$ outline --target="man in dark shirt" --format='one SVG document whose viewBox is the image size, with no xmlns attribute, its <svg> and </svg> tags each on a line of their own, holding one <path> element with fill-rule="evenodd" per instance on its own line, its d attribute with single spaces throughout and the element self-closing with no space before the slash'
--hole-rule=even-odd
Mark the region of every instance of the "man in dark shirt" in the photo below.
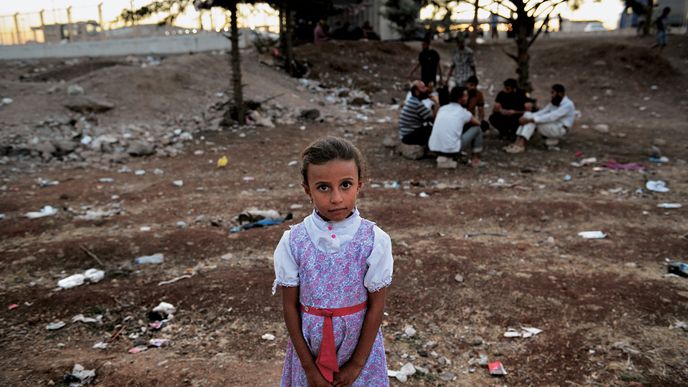
<svg viewBox="0 0 688 387">
<path fill-rule="evenodd" d="M 418 58 L 418 62 L 410 72 L 408 78 L 410 79 L 414 79 L 413 75 L 418 68 L 421 67 L 421 79 L 425 85 L 431 83 L 436 84 L 436 76 L 439 74 L 439 82 L 442 83 L 442 73 L 439 53 L 433 49 L 430 49 L 430 43 L 431 39 L 430 37 L 426 37 L 422 44 L 422 50 L 419 54 Z"/>
<path fill-rule="evenodd" d="M 528 98 L 525 92 L 518 88 L 518 82 L 511 78 L 504 81 L 504 89 L 498 93 L 493 109 L 493 112 L 489 118 L 489 122 L 499 131 L 501 137 L 506 139 L 512 141 L 516 138 L 516 131 L 519 126 L 519 119 L 525 111 L 532 111 L 532 100 Z"/>
<path fill-rule="evenodd" d="M 661 50 L 667 45 L 667 40 L 666 19 L 672 9 L 669 7 L 665 7 L 663 10 L 661 15 L 656 19 L 655 24 L 657 32 L 656 37 L 656 43 L 651 48 L 659 48 L 661 52 Z"/>
</svg>

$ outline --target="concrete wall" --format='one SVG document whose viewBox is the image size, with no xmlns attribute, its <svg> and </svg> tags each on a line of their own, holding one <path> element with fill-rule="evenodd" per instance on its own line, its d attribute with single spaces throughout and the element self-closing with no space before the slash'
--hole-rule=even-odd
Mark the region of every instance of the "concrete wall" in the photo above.
<svg viewBox="0 0 688 387">
<path fill-rule="evenodd" d="M 0 46 L 0 60 L 50 58 L 85 57 L 119 56 L 132 55 L 151 55 L 176 54 L 230 49 L 230 41 L 218 33 L 200 33 L 196 34 L 128 39 L 117 39 L 98 41 L 80 42 L 57 44 L 33 44 L 9 46 Z M 244 39 L 240 39 L 240 48 L 246 47 L 246 43 Z"/>
</svg>

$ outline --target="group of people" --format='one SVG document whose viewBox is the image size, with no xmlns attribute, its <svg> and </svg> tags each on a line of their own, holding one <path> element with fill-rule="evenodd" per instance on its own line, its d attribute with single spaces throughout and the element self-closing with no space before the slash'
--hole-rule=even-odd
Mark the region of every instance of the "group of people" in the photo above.
<svg viewBox="0 0 688 387">
<path fill-rule="evenodd" d="M 536 110 L 534 102 L 525 91 L 519 88 L 516 80 L 511 78 L 504 81 L 503 90 L 498 93 L 489 119 L 485 119 L 485 97 L 478 89 L 478 81 L 473 51 L 467 47 L 462 39 L 457 40 L 457 44 L 447 76 L 447 83 L 443 82 L 442 68 L 439 53 L 430 48 L 430 39 L 423 42 L 418 62 L 409 73 L 410 79 L 420 67 L 420 79 L 413 82 L 400 114 L 399 123 L 399 135 L 403 144 L 421 145 L 438 156 L 438 165 L 455 167 L 462 152 L 469 155 L 469 165 L 476 167 L 483 165 L 480 156 L 483 149 L 483 133 L 493 127 L 499 132 L 500 137 L 511 142 L 502 149 L 509 153 L 522 153 L 536 130 L 544 137 L 547 147 L 555 147 L 573 126 L 576 112 L 574 104 L 567 96 L 563 84 L 552 85 L 550 103 L 540 110 Z M 435 84 L 444 85 L 436 89 Z"/>
</svg>

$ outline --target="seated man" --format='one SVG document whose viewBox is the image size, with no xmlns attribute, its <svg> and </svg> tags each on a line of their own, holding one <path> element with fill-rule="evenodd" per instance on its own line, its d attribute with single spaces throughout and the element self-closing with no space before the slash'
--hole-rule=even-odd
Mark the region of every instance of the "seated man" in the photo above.
<svg viewBox="0 0 688 387">
<path fill-rule="evenodd" d="M 563 85 L 559 84 L 553 84 L 551 91 L 551 102 L 541 110 L 535 113 L 526 112 L 519 120 L 521 125 L 516 132 L 517 138 L 515 142 L 504 149 L 509 153 L 520 153 L 524 151 L 527 142 L 531 137 L 536 129 L 546 138 L 546 146 L 553 147 L 557 145 L 560 138 L 562 138 L 573 125 L 576 113 L 575 107 L 573 103 L 565 94 L 565 89 Z"/>
<path fill-rule="evenodd" d="M 467 79 L 466 84 L 468 95 L 468 99 L 466 108 L 473 116 L 479 120 L 481 128 L 485 130 L 489 129 L 489 124 L 485 120 L 485 114 L 484 105 L 485 105 L 483 93 L 477 88 L 479 82 L 476 76 L 472 76 Z"/>
<path fill-rule="evenodd" d="M 471 149 L 471 166 L 477 167 L 480 166 L 480 153 L 482 150 L 482 143 L 483 139 L 479 121 L 473 117 L 469 111 L 461 105 L 466 103 L 468 98 L 468 94 L 465 87 L 454 87 L 450 93 L 450 103 L 440 108 L 434 123 L 428 145 L 431 151 L 436 152 L 441 155 L 438 159 L 438 164 L 443 163 L 447 163 L 446 157 L 457 157 L 462 150 Z"/>
<path fill-rule="evenodd" d="M 492 113 L 489 118 L 489 122 L 499 131 L 501 137 L 513 141 L 516 137 L 516 131 L 519 125 L 519 119 L 525 111 L 530 111 L 532 108 L 532 100 L 529 99 L 524 91 L 518 88 L 518 83 L 515 79 L 511 78 L 504 81 L 504 89 L 498 93 Z"/>
<path fill-rule="evenodd" d="M 411 95 L 405 103 L 401 112 L 399 120 L 399 133 L 402 143 L 412 145 L 420 145 L 427 147 L 432 128 L 431 124 L 437 111 L 439 104 L 436 97 L 429 97 L 429 91 L 422 81 L 415 81 L 411 89 Z M 432 108 L 429 108 L 421 101 L 427 98 L 430 98 L 434 103 Z"/>
</svg>

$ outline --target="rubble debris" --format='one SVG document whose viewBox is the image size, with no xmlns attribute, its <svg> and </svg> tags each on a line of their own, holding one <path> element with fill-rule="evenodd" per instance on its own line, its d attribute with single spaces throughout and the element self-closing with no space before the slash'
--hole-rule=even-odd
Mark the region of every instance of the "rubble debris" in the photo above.
<svg viewBox="0 0 688 387">
<path fill-rule="evenodd" d="M 661 203 L 657 205 L 658 208 L 669 209 L 675 209 L 682 208 L 682 204 L 678 203 Z"/>
<path fill-rule="evenodd" d="M 151 155 L 155 153 L 155 147 L 153 144 L 143 141 L 136 141 L 131 143 L 127 149 L 127 154 L 134 156 L 144 156 Z"/>
<path fill-rule="evenodd" d="M 299 119 L 306 121 L 316 121 L 320 116 L 321 115 L 319 110 L 317 109 L 303 109 L 299 115 Z"/>
<path fill-rule="evenodd" d="M 248 223 L 241 224 L 237 226 L 230 228 L 229 233 L 235 233 L 254 228 L 260 228 L 280 224 L 286 221 L 293 219 L 293 215 L 290 211 L 285 217 L 281 218 L 274 219 L 270 218 L 266 218 L 256 221 Z"/>
<path fill-rule="evenodd" d="M 222 156 L 217 162 L 217 166 L 220 168 L 226 167 L 228 163 L 228 159 L 227 156 Z"/>
<path fill-rule="evenodd" d="M 392 377 L 396 378 L 399 382 L 404 383 L 408 380 L 408 377 L 416 373 L 416 369 L 412 363 L 405 363 L 399 371 L 389 370 L 387 371 L 388 377 Z"/>
<path fill-rule="evenodd" d="M 508 328 L 506 332 L 504 333 L 504 337 L 509 338 L 513 338 L 518 337 L 527 338 L 535 336 L 542 332 L 542 330 L 537 328 L 531 327 L 523 327 L 519 330 L 512 328 Z"/>
<path fill-rule="evenodd" d="M 148 344 L 150 348 L 151 347 L 159 348 L 167 346 L 171 343 L 169 339 L 161 338 L 152 338 L 154 339 L 150 339 Z"/>
<path fill-rule="evenodd" d="M 115 108 L 115 105 L 109 101 L 91 96 L 73 96 L 68 98 L 63 102 L 63 106 L 68 109 L 75 112 L 84 114 L 91 113 L 101 113 Z"/>
<path fill-rule="evenodd" d="M 102 324 L 102 321 L 103 315 L 97 315 L 94 317 L 86 317 L 82 314 L 78 314 L 73 317 L 72 320 L 73 323 L 78 322 L 87 323 L 87 324 L 91 323 Z"/>
<path fill-rule="evenodd" d="M 488 370 L 491 376 L 505 376 L 507 373 L 503 365 L 500 361 L 496 361 L 488 363 Z"/>
<path fill-rule="evenodd" d="M 171 304 L 165 302 L 161 302 L 159 305 L 154 308 L 153 308 L 152 312 L 159 313 L 163 317 L 167 317 L 171 316 L 176 312 L 176 308 Z"/>
<path fill-rule="evenodd" d="M 670 262 L 667 267 L 668 271 L 668 273 L 677 275 L 683 277 L 688 277 L 688 265 L 687 263 L 679 262 Z"/>
<path fill-rule="evenodd" d="M 264 340 L 271 341 L 275 340 L 275 336 L 269 333 L 267 333 L 263 335 L 260 337 Z"/>
<path fill-rule="evenodd" d="M 70 84 L 67 88 L 66 90 L 68 95 L 73 96 L 79 95 L 83 95 L 84 93 L 84 89 L 80 86 L 77 84 Z"/>
</svg>

